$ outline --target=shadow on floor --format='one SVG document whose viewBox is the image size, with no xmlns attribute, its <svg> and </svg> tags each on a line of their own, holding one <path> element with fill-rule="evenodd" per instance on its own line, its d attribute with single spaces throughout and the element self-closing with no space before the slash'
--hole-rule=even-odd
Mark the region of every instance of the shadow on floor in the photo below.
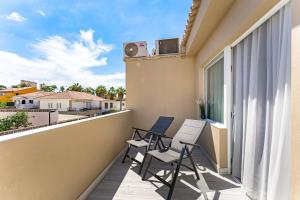
<svg viewBox="0 0 300 200">
<path fill-rule="evenodd" d="M 141 199 L 145 200 L 156 199 L 164 199 L 168 196 L 169 188 L 162 184 L 154 177 L 148 173 L 146 177 L 146 181 L 142 181 L 141 178 L 145 169 L 142 170 L 142 175 L 138 175 L 139 165 L 127 158 L 125 164 L 121 163 L 122 156 L 118 158 L 104 178 L 90 194 L 86 200 L 104 200 L 117 199 L 121 200 L 132 199 Z M 204 158 L 202 152 L 197 150 L 192 154 L 195 154 L 195 161 L 200 174 L 200 180 L 197 180 L 195 174 L 191 171 L 183 167 L 181 169 L 176 183 L 172 199 L 177 200 L 181 199 L 185 200 L 208 199 L 219 200 L 224 190 L 236 188 L 240 187 L 229 178 L 223 177 L 212 171 L 210 163 Z M 159 176 L 170 181 L 173 174 L 173 169 L 175 169 L 176 165 L 172 166 L 170 164 L 166 164 L 154 159 L 151 165 L 150 170 L 155 173 L 159 173 Z M 142 154 L 135 152 L 131 152 L 131 155 L 134 156 L 140 160 L 143 158 Z M 190 164 L 187 159 L 184 163 L 189 166 Z M 209 192 L 209 198 L 206 196 Z M 146 162 L 147 163 L 149 158 L 148 158 Z"/>
</svg>

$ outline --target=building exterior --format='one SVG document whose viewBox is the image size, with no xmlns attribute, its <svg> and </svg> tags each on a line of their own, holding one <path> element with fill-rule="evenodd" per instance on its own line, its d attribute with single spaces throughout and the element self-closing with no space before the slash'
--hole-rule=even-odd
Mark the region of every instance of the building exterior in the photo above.
<svg viewBox="0 0 300 200">
<path fill-rule="evenodd" d="M 56 109 L 59 111 L 78 111 L 94 109 L 99 109 L 99 111 L 101 107 L 101 103 L 104 99 L 100 97 L 86 93 L 82 92 L 68 91 L 64 91 L 66 92 L 61 92 L 37 98 L 40 102 L 40 109 Z"/>
<path fill-rule="evenodd" d="M 22 88 L 9 88 L 2 90 L 0 90 L 0 102 L 13 104 L 14 102 L 13 97 L 20 95 L 36 92 L 37 92 L 37 88 L 35 87 L 24 87 Z"/>
<path fill-rule="evenodd" d="M 2 199 L 65 199 L 93 199 L 110 198 L 119 197 L 141 199 L 162 199 L 166 187 L 150 183 L 143 188 L 138 187 L 145 182 L 130 168 L 130 164 L 114 165 L 115 161 L 126 146 L 126 142 L 132 135 L 132 127 L 149 128 L 158 116 L 163 115 L 176 117 L 167 134 L 172 137 L 185 118 L 200 119 L 200 103 L 205 102 L 207 126 L 199 141 L 206 154 L 218 172 L 230 174 L 224 177 L 216 174 L 212 168 L 207 168 L 202 174 L 201 180 L 207 181 L 209 186 L 214 182 L 218 183 L 217 187 L 207 189 L 213 192 L 210 199 L 249 199 L 246 195 L 260 195 L 256 199 L 270 200 L 285 199 L 299 200 L 300 196 L 300 108 L 300 0 L 266 0 L 262 1 L 232 0 L 223 1 L 211 0 L 194 0 L 182 42 L 182 54 L 139 58 L 126 59 L 126 106 L 129 110 L 121 112 L 22 133 L 1 138 L 0 193 Z M 197 192 L 196 183 L 189 188 L 191 177 L 185 182 L 187 174 L 183 174 L 178 181 L 181 185 L 182 198 L 174 195 L 174 199 L 189 199 L 206 198 L 204 191 Z M 235 163 L 239 156 L 232 156 L 240 152 L 252 153 L 254 159 L 249 163 L 249 155 L 240 156 L 247 159 L 247 168 L 243 170 L 242 187 L 225 177 L 241 175 Z M 250 121 L 242 127 L 249 127 L 245 130 L 246 138 L 242 138 L 233 131 L 232 124 L 239 124 L 245 120 L 241 113 L 245 114 Z M 245 104 L 245 108 L 249 107 L 250 115 L 242 109 L 232 113 L 233 102 L 242 102 L 235 97 L 243 97 L 246 103 L 248 98 L 250 103 Z M 247 59 L 242 61 L 241 55 L 245 55 L 251 61 L 262 61 L 266 63 L 243 64 L 254 70 L 250 73 L 238 63 L 246 63 Z M 106 179 L 107 185 L 103 184 L 97 185 L 106 174 L 111 172 L 109 167 L 113 165 L 113 179 Z M 239 84 L 241 80 L 251 81 L 251 96 L 241 87 L 247 83 Z M 247 151 L 237 151 L 237 141 L 244 141 Z M 267 67 L 265 58 L 272 58 L 272 64 L 280 59 L 282 63 Z M 231 189 L 244 193 L 244 198 L 227 193 Z M 268 102 L 272 107 L 272 113 L 263 106 L 257 109 L 256 105 L 264 105 Z M 232 95 L 232 90 L 245 92 L 246 95 Z M 268 87 L 261 84 L 268 80 L 275 85 Z M 95 187 L 101 191 L 87 198 Z M 246 52 L 241 51 L 249 48 L 250 40 L 254 49 Z M 243 78 L 242 74 L 251 75 L 251 79 Z M 272 48 L 279 43 L 285 48 Z M 280 49 L 276 57 L 270 53 Z M 218 100 L 212 103 L 212 96 L 224 98 L 214 98 Z M 257 50 L 259 46 L 269 51 Z M 279 99 L 275 104 L 273 94 Z M 203 166 L 200 159 L 196 166 Z M 162 175 L 168 175 L 168 171 L 162 171 Z M 290 58 L 291 63 L 282 62 Z M 241 108 L 240 104 L 234 104 L 236 108 Z M 280 66 L 280 74 L 278 69 L 271 66 Z M 267 127 L 266 131 L 255 132 Z M 155 195 L 154 198 L 148 197 L 150 193 Z M 260 97 L 267 94 L 271 95 L 266 98 Z M 254 182 L 254 188 L 248 188 Z M 270 42 L 267 49 L 265 42 Z M 271 128 L 266 122 L 275 126 Z M 271 37 L 265 34 L 276 34 Z M 262 69 L 274 71 L 258 71 Z M 262 90 L 268 88 L 269 93 Z M 276 80 L 277 74 L 281 81 Z M 292 96 L 287 96 L 290 90 Z M 291 127 L 283 125 L 290 123 Z M 283 42 L 283 35 L 287 43 Z M 285 79 L 291 77 L 290 82 Z M 265 38 L 258 41 L 261 36 Z M 133 190 L 131 186 L 136 183 Z M 284 96 L 287 101 L 282 101 Z M 258 59 L 257 55 L 263 55 Z M 234 76 L 230 77 L 232 71 Z"/>
<path fill-rule="evenodd" d="M 36 92 L 15 96 L 11 99 L 13 99 L 15 103 L 15 107 L 18 109 L 30 109 L 39 108 L 40 106 L 40 102 L 38 98 L 41 97 L 54 94 L 54 92 L 50 92 L 38 91 Z"/>
<path fill-rule="evenodd" d="M 200 140 L 201 145 L 219 173 L 225 173 L 241 179 L 244 187 L 249 196 L 254 199 L 276 199 L 269 196 L 279 199 L 290 199 L 289 187 L 291 180 L 285 169 L 291 169 L 292 158 L 295 158 L 296 152 L 290 153 L 290 136 L 299 133 L 299 128 L 292 131 L 289 123 L 292 115 L 290 108 L 294 106 L 293 112 L 297 113 L 299 109 L 290 103 L 291 98 L 290 90 L 293 90 L 293 77 L 299 76 L 299 70 L 295 70 L 295 64 L 291 64 L 291 58 L 299 59 L 299 20 L 292 16 L 300 16 L 294 12 L 298 4 L 293 1 L 279 1 L 275 0 L 257 1 L 216 1 L 212 0 L 202 1 L 194 0 L 187 22 L 181 44 L 181 52 L 176 55 L 158 55 L 147 57 L 125 58 L 126 70 L 127 108 L 133 111 L 133 127 L 149 127 L 153 121 L 159 115 L 175 116 L 174 126 L 167 133 L 172 136 L 186 118 L 196 119 L 201 117 L 200 108 L 203 101 L 205 109 L 205 118 L 208 123 Z M 255 175 L 263 171 L 267 171 L 281 179 L 273 179 L 265 174 L 259 177 Z M 262 187 L 268 183 L 268 189 Z M 260 159 L 260 163 L 252 162 Z"/>
<path fill-rule="evenodd" d="M 108 112 L 114 110 L 116 111 L 125 110 L 125 100 L 122 101 L 122 104 L 119 100 L 116 100 L 104 99 L 101 104 L 102 113 L 103 112 Z M 119 104 L 121 103 L 121 105 Z"/>
<path fill-rule="evenodd" d="M 31 81 L 21 80 L 19 86 L 21 87 L 17 88 L 9 88 L 2 90 L 0 90 L 0 102 L 5 103 L 9 103 L 7 104 L 13 105 L 14 103 L 13 97 L 16 96 L 24 94 L 32 93 L 37 91 L 37 83 Z"/>
</svg>

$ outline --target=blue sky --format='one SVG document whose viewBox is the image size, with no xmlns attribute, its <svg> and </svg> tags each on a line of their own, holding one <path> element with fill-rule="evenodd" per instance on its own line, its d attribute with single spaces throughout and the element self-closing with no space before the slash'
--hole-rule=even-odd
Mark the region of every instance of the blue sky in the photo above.
<svg viewBox="0 0 300 200">
<path fill-rule="evenodd" d="M 181 39 L 191 3 L 191 0 L 94 0 L 75 1 L 68 0 L 64 1 L 58 0 L 45 1 L 31 0 L 0 1 L 0 83 L 8 86 L 18 83 L 20 79 L 27 79 L 35 81 L 67 86 L 74 82 L 78 82 L 85 86 L 90 86 L 94 87 L 101 84 L 108 86 L 114 86 L 125 85 L 125 66 L 123 62 L 123 42 L 132 41 L 147 41 L 149 52 L 153 48 L 155 39 L 178 37 Z"/>
</svg>

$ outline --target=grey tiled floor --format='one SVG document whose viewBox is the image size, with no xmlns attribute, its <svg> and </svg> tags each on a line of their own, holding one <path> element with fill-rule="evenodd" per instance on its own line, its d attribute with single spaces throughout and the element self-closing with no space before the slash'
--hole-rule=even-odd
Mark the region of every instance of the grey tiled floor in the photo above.
<svg viewBox="0 0 300 200">
<path fill-rule="evenodd" d="M 138 168 L 139 166 L 127 159 L 125 164 L 121 164 L 121 156 L 113 165 L 104 178 L 90 194 L 87 199 L 90 200 L 107 200 L 111 199 L 124 200 L 156 200 L 165 199 L 168 193 L 168 188 L 162 184 L 156 179 L 149 174 L 148 174 L 146 182 L 141 180 L 141 176 L 137 174 Z M 194 200 L 199 199 L 226 200 L 240 200 L 247 199 L 244 194 L 239 184 L 234 181 L 230 176 L 221 176 L 216 173 L 208 160 L 200 149 L 195 149 L 193 153 L 193 157 L 197 166 L 200 176 L 200 180 L 196 180 L 193 172 L 186 169 L 183 166 L 177 180 L 172 199 Z M 157 172 L 162 176 L 170 180 L 171 176 L 170 172 L 171 166 L 161 163 L 154 159 L 151 166 L 151 170 Z M 133 151 L 133 156 L 134 154 L 139 161 L 143 158 L 143 154 Z"/>
</svg>

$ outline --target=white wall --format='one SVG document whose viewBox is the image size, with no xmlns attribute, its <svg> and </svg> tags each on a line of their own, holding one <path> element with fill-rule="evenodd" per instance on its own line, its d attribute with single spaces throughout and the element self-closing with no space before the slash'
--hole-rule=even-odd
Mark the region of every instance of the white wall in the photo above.
<svg viewBox="0 0 300 200">
<path fill-rule="evenodd" d="M 39 108 L 39 100 L 31 98 L 19 98 L 15 100 L 15 107 L 18 109 L 26 109 Z M 33 104 L 29 103 L 30 100 L 34 101 L 33 102 Z M 22 101 L 25 100 L 25 104 L 22 104 Z"/>
<path fill-rule="evenodd" d="M 109 100 L 107 99 L 101 102 L 101 106 L 102 112 L 106 112 L 112 110 L 119 110 L 120 106 L 119 102 L 118 102 L 114 100 Z M 108 103 L 108 108 L 105 108 L 105 103 Z M 111 109 L 110 105 L 112 102 L 113 106 Z"/>
<path fill-rule="evenodd" d="M 92 108 L 100 108 L 101 106 L 101 102 L 99 101 L 92 101 Z"/>
<path fill-rule="evenodd" d="M 87 102 L 85 101 L 71 101 L 72 103 L 71 104 L 72 110 L 80 110 L 86 108 L 87 108 Z"/>
<path fill-rule="evenodd" d="M 61 108 L 58 109 L 58 111 L 68 111 L 70 105 L 69 104 L 69 99 L 41 99 L 40 102 L 40 109 L 49 109 L 48 104 L 48 103 L 52 103 L 52 106 L 54 106 L 50 109 L 57 109 L 57 103 L 61 103 Z"/>
</svg>

